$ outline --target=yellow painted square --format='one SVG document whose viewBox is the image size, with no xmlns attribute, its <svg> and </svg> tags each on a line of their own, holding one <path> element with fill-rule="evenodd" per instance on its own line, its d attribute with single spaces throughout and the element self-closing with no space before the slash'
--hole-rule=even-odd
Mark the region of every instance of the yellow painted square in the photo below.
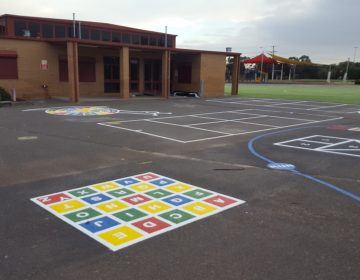
<svg viewBox="0 0 360 280">
<path fill-rule="evenodd" d="M 86 204 L 80 201 L 76 200 L 67 200 L 67 201 L 50 206 L 53 210 L 60 214 L 66 213 L 71 211 L 76 210 L 85 206 L 86 206 Z"/>
<path fill-rule="evenodd" d="M 98 235 L 101 238 L 114 246 L 118 246 L 122 245 L 126 243 L 142 237 L 143 235 L 131 228 L 127 226 L 121 226 L 106 232 L 104 232 Z"/>
<path fill-rule="evenodd" d="M 122 202 L 116 200 L 112 200 L 112 201 L 102 203 L 96 206 L 99 209 L 107 213 L 109 213 L 113 212 L 127 208 L 128 208 L 128 205 Z"/>
<path fill-rule="evenodd" d="M 117 184 L 113 182 L 104 182 L 106 183 L 102 183 L 94 185 L 92 187 L 100 191 L 105 191 L 112 190 L 120 187 Z"/>
<path fill-rule="evenodd" d="M 196 202 L 188 204 L 186 206 L 182 207 L 183 209 L 188 211 L 194 214 L 198 215 L 202 215 L 207 214 L 216 210 L 217 208 L 214 207 L 210 205 L 206 204 L 202 202 Z"/>
<path fill-rule="evenodd" d="M 158 213 L 171 208 L 171 207 L 164 203 L 159 201 L 153 201 L 146 203 L 138 207 L 151 214 L 153 214 Z"/>
<path fill-rule="evenodd" d="M 182 183 L 177 183 L 177 184 L 169 186 L 164 189 L 166 189 L 173 192 L 178 193 L 179 193 L 193 189 L 194 188 L 189 185 Z"/>
<path fill-rule="evenodd" d="M 153 190 L 157 188 L 149 184 L 145 183 L 139 183 L 141 184 L 137 184 L 130 187 L 129 188 L 135 191 L 139 192 L 143 192 Z"/>
</svg>

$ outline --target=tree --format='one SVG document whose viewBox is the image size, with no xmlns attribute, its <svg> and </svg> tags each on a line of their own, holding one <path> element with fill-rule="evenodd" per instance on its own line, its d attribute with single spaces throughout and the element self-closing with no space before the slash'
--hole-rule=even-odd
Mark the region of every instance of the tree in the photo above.
<svg viewBox="0 0 360 280">
<path fill-rule="evenodd" d="M 299 61 L 303 62 L 307 62 L 311 63 L 311 61 L 310 57 L 306 55 L 302 55 L 299 59 Z"/>
</svg>

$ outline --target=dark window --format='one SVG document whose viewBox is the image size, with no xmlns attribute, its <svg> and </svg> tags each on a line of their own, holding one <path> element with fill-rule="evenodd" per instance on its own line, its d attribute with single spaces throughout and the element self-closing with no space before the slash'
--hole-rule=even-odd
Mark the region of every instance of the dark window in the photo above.
<svg viewBox="0 0 360 280">
<path fill-rule="evenodd" d="M 123 34 L 122 38 L 122 42 L 128 44 L 132 43 L 131 42 L 130 34 Z"/>
<path fill-rule="evenodd" d="M 55 26 L 55 37 L 58 38 L 65 38 L 66 36 L 66 30 L 65 26 L 64 26 L 59 25 Z"/>
<path fill-rule="evenodd" d="M 132 37 L 132 44 L 136 44 L 136 45 L 140 44 L 140 36 L 136 34 L 133 34 Z"/>
<path fill-rule="evenodd" d="M 34 23 L 30 22 L 29 24 L 28 22 L 28 28 L 30 32 L 30 36 L 33 37 L 40 37 L 40 24 L 38 23 Z"/>
<path fill-rule="evenodd" d="M 165 37 L 163 36 L 161 36 L 158 41 L 158 46 L 164 47 L 165 45 Z"/>
<path fill-rule="evenodd" d="M 0 79 L 18 79 L 17 59 L 16 55 L 12 56 L 8 56 L 6 55 L 2 56 L 0 53 Z"/>
<path fill-rule="evenodd" d="M 50 24 L 43 24 L 42 27 L 42 37 L 45 38 L 53 38 L 54 36 L 54 26 Z"/>
<path fill-rule="evenodd" d="M 95 59 L 91 58 L 79 58 L 79 81 L 82 82 L 96 82 L 96 64 Z"/>
<path fill-rule="evenodd" d="M 173 47 L 172 43 L 172 39 L 169 35 L 167 38 L 167 47 L 171 48 L 172 47 Z"/>
<path fill-rule="evenodd" d="M 25 21 L 16 21 L 15 20 L 14 25 L 15 36 L 24 36 L 24 31 L 27 30 L 27 25 Z"/>
<path fill-rule="evenodd" d="M 150 37 L 150 45 L 152 46 L 156 46 L 157 44 L 157 38 L 155 37 Z"/>
<path fill-rule="evenodd" d="M 121 42 L 121 33 L 113 32 L 112 33 L 112 41 L 115 42 Z"/>
<path fill-rule="evenodd" d="M 95 59 L 91 58 L 85 58 L 79 57 L 79 82 L 96 82 L 96 64 Z M 59 81 L 62 82 L 68 82 L 68 66 L 67 59 L 60 58 L 59 61 Z"/>
<path fill-rule="evenodd" d="M 59 81 L 62 82 L 68 82 L 68 67 L 67 60 L 65 59 L 59 59 Z"/>
<path fill-rule="evenodd" d="M 5 32 L 6 26 L 5 19 L 0 19 L 0 34 L 5 34 Z"/>
<path fill-rule="evenodd" d="M 91 40 L 100 40 L 100 31 L 98 30 L 91 30 Z"/>
<path fill-rule="evenodd" d="M 102 31 L 102 41 L 110 41 L 111 37 L 111 33 L 107 31 Z"/>
<path fill-rule="evenodd" d="M 81 39 L 84 39 L 88 40 L 89 38 L 89 29 L 82 27 L 81 28 Z"/>
<path fill-rule="evenodd" d="M 141 45 L 148 45 L 148 36 L 144 35 L 142 35 L 141 38 Z"/>
<path fill-rule="evenodd" d="M 180 65 L 178 68 L 178 81 L 179 83 L 183 83 L 190 84 L 192 79 L 191 80 L 192 73 L 192 69 L 191 65 Z"/>
</svg>

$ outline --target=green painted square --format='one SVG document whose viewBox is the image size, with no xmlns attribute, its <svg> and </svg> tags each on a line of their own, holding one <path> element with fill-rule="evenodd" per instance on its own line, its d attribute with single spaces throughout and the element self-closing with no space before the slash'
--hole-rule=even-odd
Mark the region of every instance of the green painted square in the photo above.
<svg viewBox="0 0 360 280">
<path fill-rule="evenodd" d="M 174 193 L 171 193 L 171 192 L 161 189 L 157 189 L 155 190 L 151 190 L 153 191 L 146 192 L 146 194 L 155 198 L 162 198 L 170 195 Z"/>
<path fill-rule="evenodd" d="M 109 194 L 117 198 L 119 197 L 123 197 L 134 193 L 136 193 L 128 189 L 122 188 L 120 189 L 119 189 L 107 192 Z"/>
<path fill-rule="evenodd" d="M 134 220 L 140 218 L 147 216 L 148 215 L 134 208 L 130 208 L 132 209 L 125 210 L 114 214 L 112 214 L 116 217 L 126 222 L 129 222 Z"/>
<path fill-rule="evenodd" d="M 68 214 L 65 215 L 67 218 L 74 222 L 78 222 L 90 219 L 97 216 L 101 215 L 101 213 L 96 211 L 95 210 L 91 208 L 86 208 L 88 209 L 85 209 Z"/>
<path fill-rule="evenodd" d="M 190 219 L 194 218 L 195 216 L 192 215 L 183 211 L 176 209 L 169 212 L 164 213 L 160 215 L 159 216 L 176 224 L 181 223 Z"/>
<path fill-rule="evenodd" d="M 193 198 L 197 199 L 201 199 L 208 196 L 212 195 L 212 193 L 201 189 L 194 189 L 196 190 L 192 190 L 184 193 L 182 193 Z"/>
<path fill-rule="evenodd" d="M 89 188 L 85 187 L 86 188 L 76 189 L 78 190 L 68 191 L 68 192 L 74 196 L 79 197 L 81 197 L 96 193 L 97 192 Z"/>
</svg>

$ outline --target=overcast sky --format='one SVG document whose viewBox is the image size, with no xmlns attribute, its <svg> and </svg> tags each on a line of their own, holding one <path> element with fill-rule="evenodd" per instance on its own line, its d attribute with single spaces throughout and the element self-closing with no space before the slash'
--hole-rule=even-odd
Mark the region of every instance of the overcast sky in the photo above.
<svg viewBox="0 0 360 280">
<path fill-rule="evenodd" d="M 163 31 L 166 24 L 170 33 L 178 35 L 177 46 L 184 48 L 196 48 L 210 50 L 224 50 L 229 46 L 247 56 L 253 56 L 261 52 L 260 46 L 266 51 L 270 51 L 272 45 L 276 45 L 277 54 L 287 57 L 292 56 L 309 55 L 314 62 L 331 63 L 346 60 L 348 56 L 353 60 L 354 46 L 360 46 L 360 0 L 254 0 L 250 1 L 240 0 L 191 0 L 172 1 L 166 0 L 104 0 L 100 1 L 96 0 L 42 0 L 34 1 L 24 0 L 10 1 L 0 0 L 0 14 L 8 13 L 34 16 L 64 18 L 72 19 L 72 12 L 76 12 L 79 20 L 99 21 L 158 31 Z M 356 60 L 360 61 L 360 49 Z"/>
</svg>

